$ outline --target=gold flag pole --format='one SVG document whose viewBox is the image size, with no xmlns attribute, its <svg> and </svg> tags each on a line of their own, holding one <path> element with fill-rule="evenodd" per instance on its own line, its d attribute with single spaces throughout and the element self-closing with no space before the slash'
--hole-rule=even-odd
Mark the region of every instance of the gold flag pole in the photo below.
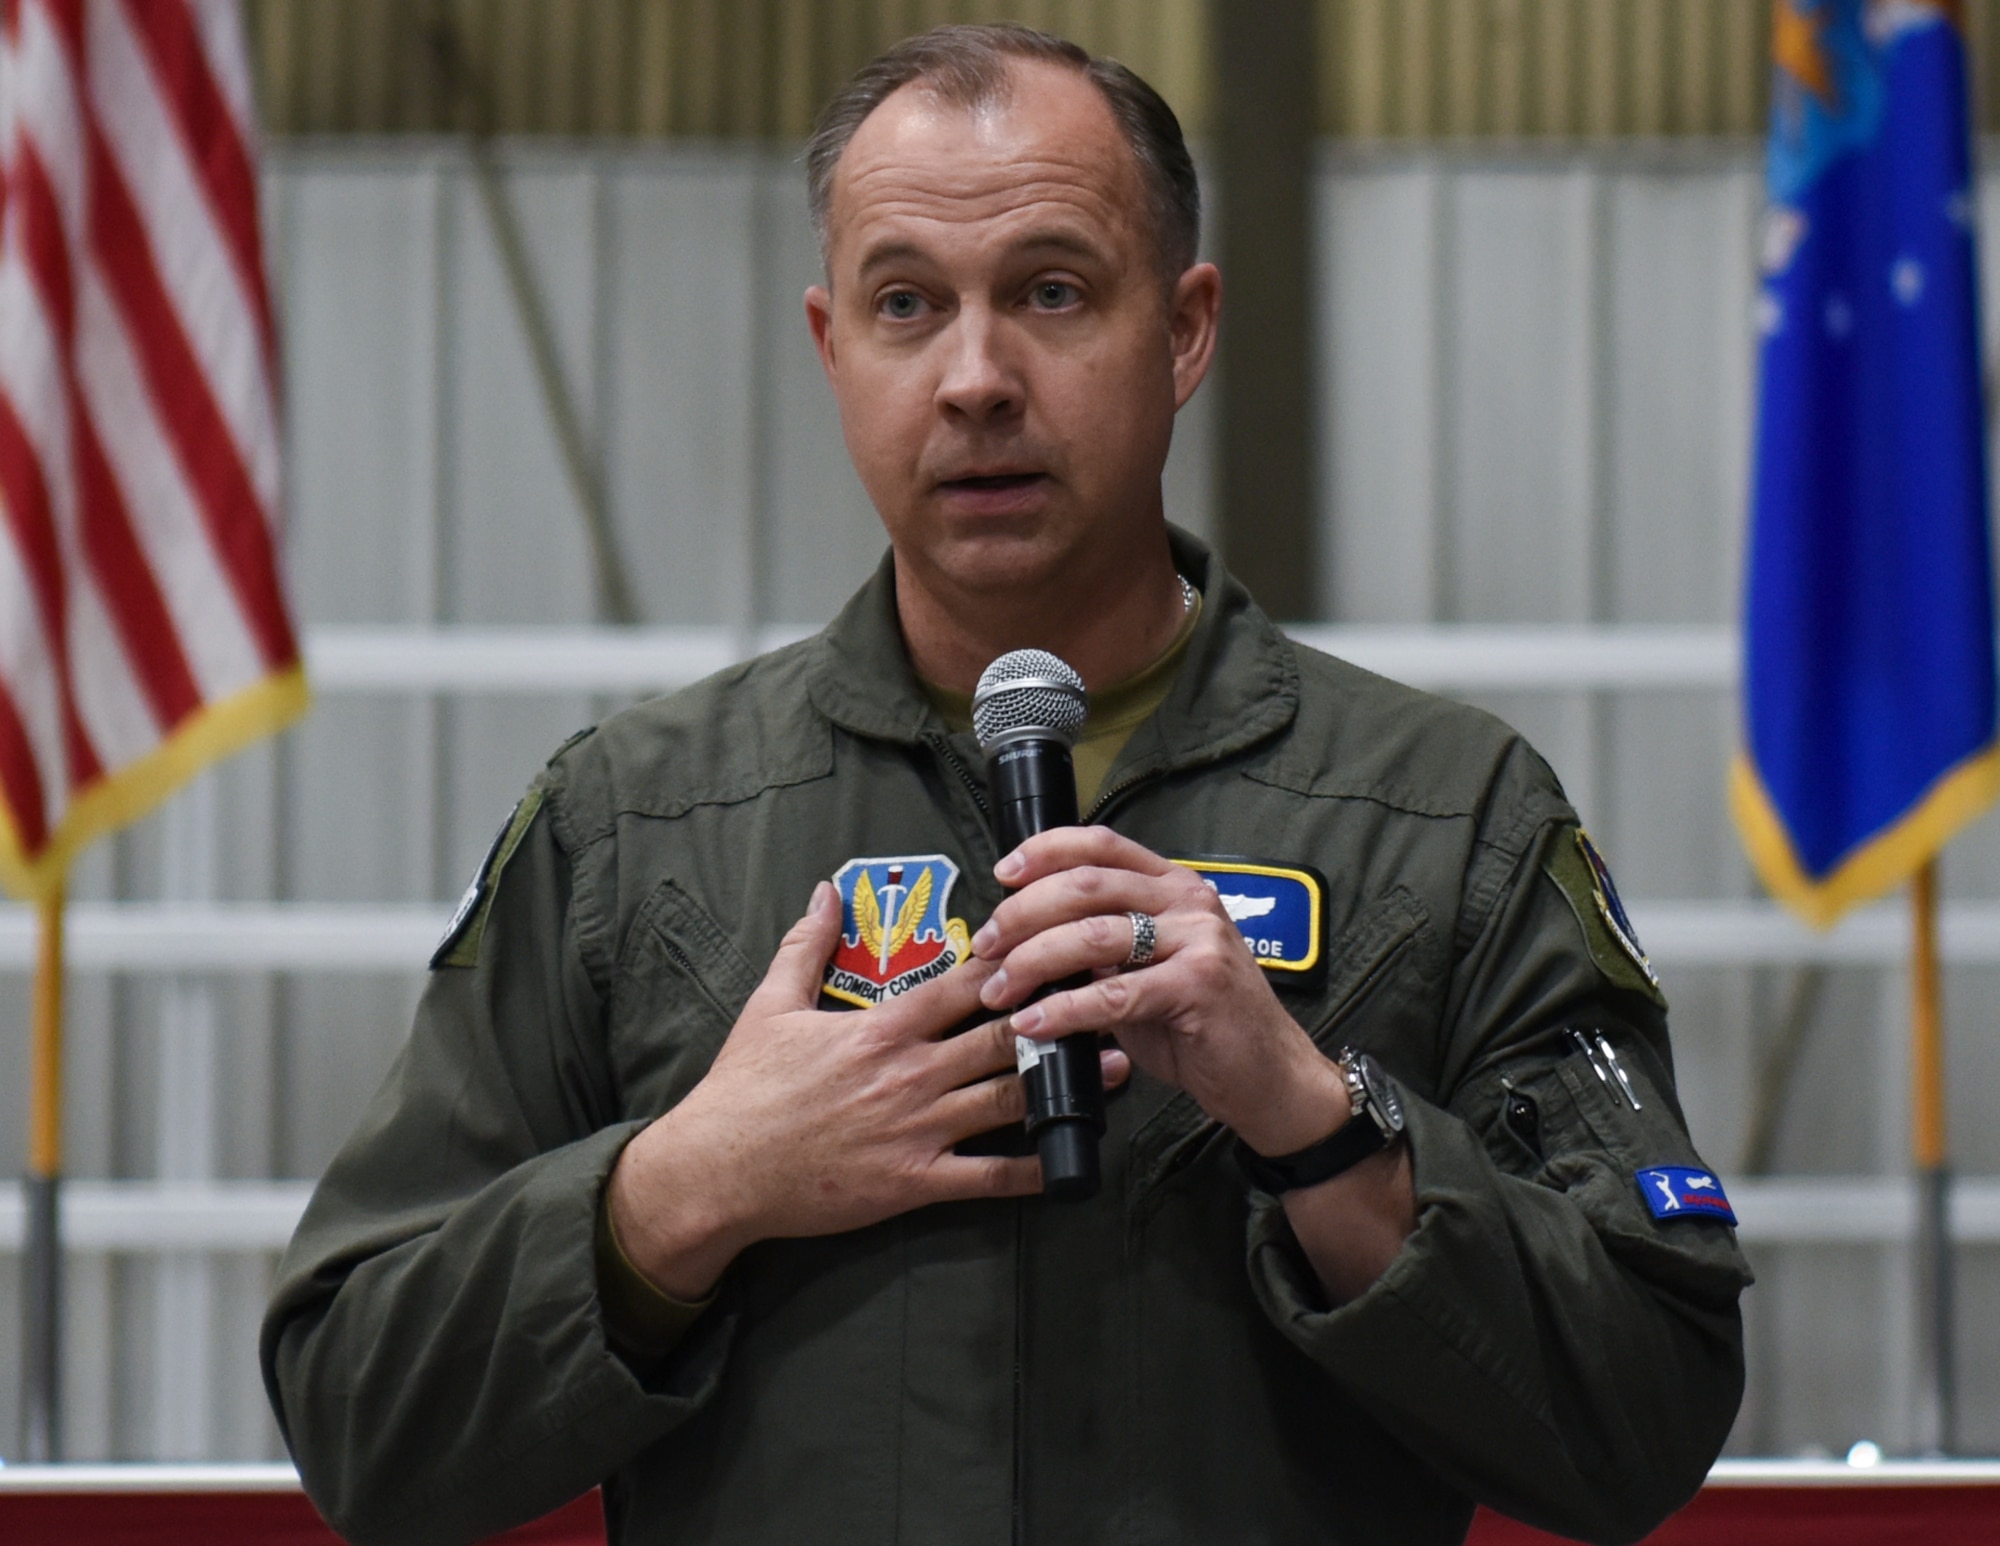
<svg viewBox="0 0 2000 1546">
<path fill-rule="evenodd" d="M 27 1211 L 24 1295 L 24 1457 L 31 1463 L 49 1463 L 62 1459 L 60 1321 L 62 1256 L 58 1198 L 62 1168 L 62 1099 L 65 893 L 60 883 L 38 902 L 39 939 L 32 1009 L 32 1049 L 29 1166 L 25 1188 Z"/>
<path fill-rule="evenodd" d="M 1943 1031 L 1937 943 L 1937 861 L 1934 855 L 1918 870 L 1911 883 L 1912 1150 L 1919 1190 L 1917 1261 L 1921 1314 L 1922 1399 L 1928 1404 L 1919 1421 L 1919 1447 L 1947 1455 L 1955 1450 L 1956 1406 L 1953 1311 L 1953 1277 Z"/>
</svg>

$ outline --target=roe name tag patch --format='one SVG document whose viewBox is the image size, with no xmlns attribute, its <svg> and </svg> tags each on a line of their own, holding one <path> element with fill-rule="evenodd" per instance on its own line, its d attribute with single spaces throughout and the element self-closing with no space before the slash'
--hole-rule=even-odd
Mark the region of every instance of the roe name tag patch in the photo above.
<svg viewBox="0 0 2000 1546">
<path fill-rule="evenodd" d="M 1319 872 L 1309 867 L 1221 857 L 1176 858 L 1174 862 L 1197 872 L 1211 885 L 1245 939 L 1259 965 L 1274 974 L 1300 977 L 1321 972 L 1324 966 L 1325 882 Z"/>
<path fill-rule="evenodd" d="M 1658 1166 L 1638 1170 L 1634 1174 L 1642 1195 L 1656 1220 L 1709 1217 L 1734 1225 L 1738 1222 L 1719 1180 L 1712 1172 L 1697 1168 L 1678 1166 Z"/>
</svg>

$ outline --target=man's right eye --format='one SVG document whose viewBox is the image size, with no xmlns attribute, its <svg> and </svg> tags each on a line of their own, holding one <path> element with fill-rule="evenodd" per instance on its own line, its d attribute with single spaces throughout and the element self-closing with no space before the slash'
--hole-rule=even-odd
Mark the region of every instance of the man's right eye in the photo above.
<svg viewBox="0 0 2000 1546">
<path fill-rule="evenodd" d="M 914 292 L 903 290 L 889 292 L 880 303 L 882 314 L 893 320 L 909 320 L 917 316 L 921 308 L 921 300 Z"/>
</svg>

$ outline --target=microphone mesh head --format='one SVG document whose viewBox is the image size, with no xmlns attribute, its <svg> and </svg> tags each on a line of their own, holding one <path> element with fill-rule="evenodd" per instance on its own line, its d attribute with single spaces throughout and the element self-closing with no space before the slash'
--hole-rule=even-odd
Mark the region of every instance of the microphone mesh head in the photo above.
<svg viewBox="0 0 2000 1546">
<path fill-rule="evenodd" d="M 990 749 L 1001 736 L 1031 728 L 1045 731 L 1070 744 L 1087 717 L 1087 696 L 1081 676 L 1060 658 L 1046 651 L 1026 649 L 1008 652 L 993 661 L 981 676 L 973 698 L 974 729 L 982 749 Z"/>
</svg>

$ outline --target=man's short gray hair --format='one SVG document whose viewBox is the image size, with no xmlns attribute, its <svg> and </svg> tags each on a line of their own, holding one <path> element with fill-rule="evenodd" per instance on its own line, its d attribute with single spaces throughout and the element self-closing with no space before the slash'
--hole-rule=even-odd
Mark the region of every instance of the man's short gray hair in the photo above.
<svg viewBox="0 0 2000 1546">
<path fill-rule="evenodd" d="M 895 91 L 918 82 L 945 104 L 974 109 L 1005 101 L 1011 88 L 1011 67 L 1020 59 L 1068 66 L 1097 86 L 1129 144 L 1140 170 L 1154 226 L 1159 266 L 1168 278 L 1176 277 L 1195 262 L 1200 235 L 1200 195 L 1197 175 L 1176 114 L 1147 82 L 1118 61 L 1095 56 L 1067 40 L 1015 23 L 940 26 L 907 39 L 865 66 L 831 99 L 818 118 L 805 152 L 810 213 L 824 260 L 827 250 L 832 183 L 838 162 L 861 123 Z"/>
</svg>

